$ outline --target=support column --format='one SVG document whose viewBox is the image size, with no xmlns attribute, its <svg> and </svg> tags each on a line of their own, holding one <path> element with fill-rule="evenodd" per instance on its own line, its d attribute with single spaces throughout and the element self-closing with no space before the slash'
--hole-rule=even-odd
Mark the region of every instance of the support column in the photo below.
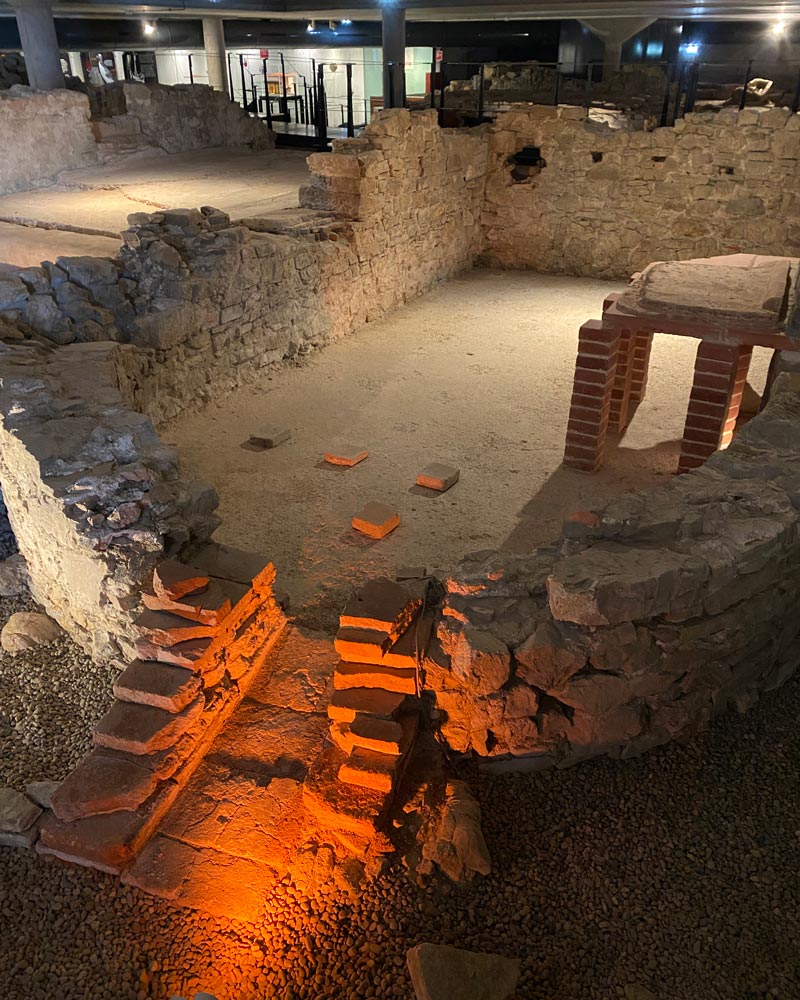
<svg viewBox="0 0 800 1000">
<path fill-rule="evenodd" d="M 653 333 L 639 332 L 634 335 L 630 402 L 637 403 L 643 401 L 645 397 L 649 373 L 649 365 L 653 339 Z"/>
<path fill-rule="evenodd" d="M 629 414 L 631 397 L 635 335 L 632 331 L 625 331 L 620 333 L 620 342 L 615 376 L 612 389 L 609 422 L 611 430 L 620 433 L 626 428 L 630 418 Z"/>
<path fill-rule="evenodd" d="M 209 85 L 215 90 L 227 92 L 228 88 L 228 78 L 225 39 L 224 34 L 224 23 L 222 17 L 203 17 L 202 22 L 204 43 L 208 80 Z"/>
<path fill-rule="evenodd" d="M 604 328 L 600 320 L 591 320 L 580 327 L 578 351 L 563 465 L 590 474 L 602 466 L 620 343 L 619 331 Z"/>
<path fill-rule="evenodd" d="M 729 446 L 734 432 L 752 354 L 752 346 L 724 345 L 708 341 L 701 341 L 697 353 L 694 371 L 694 379 L 689 403 L 678 469 L 679 474 L 702 465 L 715 451 Z"/>
<path fill-rule="evenodd" d="M 14 0 L 13 7 L 19 32 L 29 83 L 32 88 L 39 90 L 53 90 L 66 87 L 61 65 L 59 49 L 51 6 L 44 0 Z"/>
<path fill-rule="evenodd" d="M 406 36 L 405 9 L 398 0 L 392 0 L 383 4 L 382 11 L 383 90 L 384 108 L 397 107 L 405 107 L 405 56 Z"/>
</svg>

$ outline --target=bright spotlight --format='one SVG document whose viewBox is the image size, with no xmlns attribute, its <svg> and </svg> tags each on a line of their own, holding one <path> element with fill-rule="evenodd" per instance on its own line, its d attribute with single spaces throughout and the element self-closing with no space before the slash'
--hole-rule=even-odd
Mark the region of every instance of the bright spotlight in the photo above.
<svg viewBox="0 0 800 1000">
<path fill-rule="evenodd" d="M 155 25 L 151 22 L 144 22 L 143 27 L 143 31 L 145 35 L 151 35 L 155 33 Z"/>
<path fill-rule="evenodd" d="M 691 56 L 699 54 L 700 50 L 700 42 L 689 42 L 681 47 L 683 52 L 687 55 Z"/>
<path fill-rule="evenodd" d="M 306 30 L 308 32 L 314 32 L 315 30 L 315 22 L 312 20 L 308 22 Z"/>
<path fill-rule="evenodd" d="M 344 18 L 341 22 L 341 25 L 346 26 L 348 26 L 352 24 L 352 20 L 348 18 Z"/>
<path fill-rule="evenodd" d="M 770 27 L 770 31 L 773 36 L 779 37 L 783 35 L 788 27 L 786 19 L 781 19 L 774 22 Z"/>
</svg>

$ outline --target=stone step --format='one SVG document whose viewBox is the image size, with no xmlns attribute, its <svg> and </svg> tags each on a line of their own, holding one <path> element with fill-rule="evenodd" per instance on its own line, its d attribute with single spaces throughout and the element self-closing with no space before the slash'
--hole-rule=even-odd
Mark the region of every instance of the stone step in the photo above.
<svg viewBox="0 0 800 1000">
<path fill-rule="evenodd" d="M 176 601 L 188 595 L 198 593 L 210 583 L 210 577 L 194 567 L 181 563 L 176 560 L 165 560 L 156 567 L 153 578 L 153 587 L 156 594 L 166 599 Z"/>
<path fill-rule="evenodd" d="M 350 724 L 334 723 L 331 727 L 331 737 L 334 743 L 347 753 L 351 753 L 357 747 L 392 756 L 400 756 L 403 739 L 403 729 L 399 723 L 362 714 L 358 714 Z"/>
<path fill-rule="evenodd" d="M 433 629 L 434 617 L 432 613 L 426 613 L 416 619 L 394 644 L 387 647 L 381 640 L 382 633 L 360 629 L 340 628 L 334 642 L 336 650 L 344 661 L 388 667 L 415 668 L 417 664 L 417 648 L 421 659 L 427 649 Z"/>
<path fill-rule="evenodd" d="M 179 713 L 171 713 L 152 706 L 121 701 L 117 701 L 96 725 L 93 736 L 95 745 L 118 750 L 138 756 L 145 755 L 173 745 L 177 740 L 202 714 L 205 700 L 201 695 Z"/>
<path fill-rule="evenodd" d="M 145 607 L 152 611 L 164 611 L 192 621 L 211 626 L 219 626 L 232 609 L 232 602 L 225 590 L 215 582 L 211 582 L 204 590 L 197 594 L 189 595 L 176 599 L 165 597 L 158 594 L 143 594 L 142 599 Z"/>
<path fill-rule="evenodd" d="M 144 638 L 159 646 L 170 647 L 182 642 L 193 639 L 212 639 L 216 631 L 214 627 L 182 618 L 170 613 L 148 609 L 133 622 L 142 633 Z"/>
<path fill-rule="evenodd" d="M 144 660 L 151 660 L 193 669 L 210 645 L 211 637 L 186 640 L 167 647 L 161 646 L 145 638 L 135 640 L 135 647 L 140 657 Z"/>
<path fill-rule="evenodd" d="M 327 713 L 333 722 L 350 723 L 361 713 L 371 715 L 381 719 L 393 719 L 398 715 L 405 701 L 406 695 L 377 689 L 357 688 L 335 691 L 328 706 Z"/>
<path fill-rule="evenodd" d="M 339 780 L 347 784 L 352 784 L 385 794 L 391 793 L 393 788 L 399 760 L 397 756 L 389 755 L 358 747 L 357 746 L 339 769 L 338 776 Z"/>
<path fill-rule="evenodd" d="M 250 586 L 252 582 L 264 569 L 269 563 L 269 558 L 215 542 L 209 542 L 192 555 L 193 564 L 210 576 Z"/>
<path fill-rule="evenodd" d="M 201 677 L 184 667 L 153 661 L 145 661 L 137 659 L 130 663 L 113 685 L 114 696 L 122 701 L 152 706 L 174 714 L 180 712 L 197 697 L 202 687 Z"/>
<path fill-rule="evenodd" d="M 148 768 L 138 764 L 136 758 L 120 755 L 110 755 L 99 750 L 93 750 L 70 774 L 51 797 L 51 806 L 58 819 L 67 822 L 91 816 L 135 809 L 148 799 L 155 790 L 158 782 L 157 776 Z"/>
<path fill-rule="evenodd" d="M 411 695 L 417 694 L 417 671 L 413 668 L 392 668 L 360 663 L 340 663 L 334 673 L 334 689 L 345 690 L 356 688 L 369 688 Z"/>
</svg>

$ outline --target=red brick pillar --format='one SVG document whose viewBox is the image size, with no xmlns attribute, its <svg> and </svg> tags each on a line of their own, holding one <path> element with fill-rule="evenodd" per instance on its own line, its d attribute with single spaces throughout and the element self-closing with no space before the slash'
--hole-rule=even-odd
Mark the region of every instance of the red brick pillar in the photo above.
<svg viewBox="0 0 800 1000">
<path fill-rule="evenodd" d="M 595 472 L 602 464 L 606 432 L 608 427 L 612 392 L 615 379 L 620 339 L 619 331 L 603 329 L 602 321 L 591 320 L 580 327 L 578 350 L 563 464 L 567 467 L 589 473 Z"/>
<path fill-rule="evenodd" d="M 620 432 L 624 430 L 632 415 L 629 411 L 629 406 L 631 398 L 635 336 L 633 332 L 624 331 L 620 335 L 619 349 L 615 376 L 612 389 L 609 422 L 609 427 L 614 431 Z"/>
<path fill-rule="evenodd" d="M 631 387 L 630 401 L 634 403 L 641 402 L 645 397 L 649 371 L 649 366 L 653 337 L 653 333 L 637 332 L 634 337 L 632 364 Z"/>
<path fill-rule="evenodd" d="M 724 345 L 708 341 L 701 341 L 696 356 L 693 385 L 690 397 L 678 469 L 681 473 L 702 465 L 717 449 L 728 447 L 733 435 L 752 354 L 752 346 Z"/>
</svg>

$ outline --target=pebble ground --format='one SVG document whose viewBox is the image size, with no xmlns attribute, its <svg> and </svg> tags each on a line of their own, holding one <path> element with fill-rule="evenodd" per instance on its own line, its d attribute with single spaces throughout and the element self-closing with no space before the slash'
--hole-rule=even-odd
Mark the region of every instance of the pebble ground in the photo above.
<svg viewBox="0 0 800 1000">
<path fill-rule="evenodd" d="M 796 1000 L 800 995 L 800 734 L 800 677 L 768 695 L 746 716 L 727 715 L 689 743 L 661 749 L 635 761 L 595 761 L 564 772 L 522 777 L 469 777 L 484 809 L 484 827 L 494 864 L 493 875 L 462 890 L 435 879 L 418 888 L 399 866 L 382 874 L 355 902 L 330 883 L 309 895 L 286 883 L 268 895 L 265 921 L 253 926 L 179 910 L 120 884 L 110 876 L 46 861 L 27 851 L 0 849 L 0 995 L 5 1000 L 157 1000 L 207 989 L 222 1000 L 403 1000 L 414 997 L 404 964 L 405 949 L 424 940 L 521 957 L 523 973 L 516 998 L 530 1000 Z M 111 682 L 67 642 L 0 661 L 0 780 L 20 786 L 29 778 L 60 777 L 85 745 L 89 716 L 102 713 Z M 25 602 L 5 601 L 2 618 Z"/>
</svg>

